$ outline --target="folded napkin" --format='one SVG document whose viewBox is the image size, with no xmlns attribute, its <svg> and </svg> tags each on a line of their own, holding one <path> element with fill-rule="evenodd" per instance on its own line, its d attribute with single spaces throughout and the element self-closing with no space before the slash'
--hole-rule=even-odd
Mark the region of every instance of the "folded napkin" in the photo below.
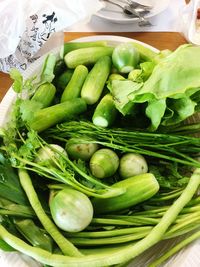
<svg viewBox="0 0 200 267">
<path fill-rule="evenodd" d="M 169 0 L 169 4 L 167 8 L 163 11 L 155 16 L 149 19 L 153 26 L 149 27 L 139 27 L 136 21 L 129 24 L 120 24 L 111 22 L 107 20 L 105 20 L 96 16 L 93 16 L 90 22 L 84 25 L 79 25 L 79 27 L 74 27 L 70 28 L 70 31 L 87 32 L 143 32 L 143 31 L 147 32 L 168 31 L 175 32 L 179 31 L 180 11 L 184 8 L 185 4 L 185 0 Z M 158 2 L 161 1 L 162 3 L 162 0 L 157 0 Z"/>
</svg>

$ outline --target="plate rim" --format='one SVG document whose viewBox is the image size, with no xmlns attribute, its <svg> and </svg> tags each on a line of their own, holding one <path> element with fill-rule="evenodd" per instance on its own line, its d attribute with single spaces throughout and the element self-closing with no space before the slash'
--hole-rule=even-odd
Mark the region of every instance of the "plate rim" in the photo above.
<svg viewBox="0 0 200 267">
<path fill-rule="evenodd" d="M 95 14 L 93 15 L 95 16 L 106 21 L 108 21 L 119 24 L 128 24 L 136 22 L 140 19 L 137 18 L 121 18 L 123 19 L 110 18 L 107 16 L 103 16 L 105 15 L 100 14 L 101 11 L 104 7 Z M 153 14 L 146 15 L 145 18 L 151 18 L 157 15 L 158 15 L 165 10 L 169 6 L 170 0 L 163 0 L 166 2 L 165 7 L 162 8 L 161 11 L 157 12 L 158 13 L 151 15 Z"/>
</svg>

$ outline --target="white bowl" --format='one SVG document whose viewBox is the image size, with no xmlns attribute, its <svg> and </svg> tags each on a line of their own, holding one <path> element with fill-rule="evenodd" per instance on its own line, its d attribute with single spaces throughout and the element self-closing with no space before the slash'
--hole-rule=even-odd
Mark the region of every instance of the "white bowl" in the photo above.
<svg viewBox="0 0 200 267">
<path fill-rule="evenodd" d="M 168 267 L 200 267 L 200 241 L 198 240 L 187 247 L 183 249 L 168 261 L 161 266 Z M 162 241 L 139 256 L 132 261 L 128 266 L 135 267 L 146 267 L 154 259 L 159 256 L 165 251 L 179 242 L 181 238 L 177 238 L 172 240 L 166 241 Z M 5 267 L 37 267 L 42 266 L 28 257 L 17 252 L 11 253 L 0 251 L 0 266 Z M 141 44 L 151 49 L 152 51 L 159 52 L 159 50 L 147 44 L 128 38 L 116 36 L 103 35 L 94 36 L 86 37 L 74 40 L 74 41 L 78 42 L 95 41 L 100 40 L 104 40 L 108 41 L 108 44 L 114 46 L 120 43 L 133 41 Z M 15 100 L 16 95 L 11 87 L 0 104 L 0 126 L 4 125 L 8 119 L 10 110 L 12 104 Z M 36 74 L 40 73 L 42 64 L 46 56 L 46 54 L 39 59 L 30 65 L 23 75 L 25 79 L 30 77 Z M 52 50 L 58 57 L 59 53 L 60 47 L 59 47 Z"/>
</svg>

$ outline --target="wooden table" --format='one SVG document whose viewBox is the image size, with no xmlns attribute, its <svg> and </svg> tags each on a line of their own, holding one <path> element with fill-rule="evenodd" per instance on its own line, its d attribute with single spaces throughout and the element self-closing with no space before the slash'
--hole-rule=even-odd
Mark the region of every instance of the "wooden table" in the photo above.
<svg viewBox="0 0 200 267">
<path fill-rule="evenodd" d="M 138 33 L 130 32 L 122 33 L 116 32 L 118 33 L 100 32 L 80 32 L 69 32 L 65 34 L 65 41 L 69 41 L 78 38 L 85 36 L 98 35 L 115 35 L 127 37 L 135 39 L 149 44 L 159 49 L 169 49 L 174 50 L 180 45 L 186 43 L 186 41 L 182 35 L 178 33 L 172 32 L 147 32 L 149 33 L 142 32 Z M 7 74 L 0 72 L 0 101 L 1 101 L 12 83 L 12 81 Z"/>
</svg>

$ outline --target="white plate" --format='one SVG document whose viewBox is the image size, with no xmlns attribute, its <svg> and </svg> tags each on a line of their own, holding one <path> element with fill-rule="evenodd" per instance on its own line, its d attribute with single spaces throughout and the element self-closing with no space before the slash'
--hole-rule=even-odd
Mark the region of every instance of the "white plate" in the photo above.
<svg viewBox="0 0 200 267">
<path fill-rule="evenodd" d="M 200 253 L 199 255 L 200 247 L 200 242 L 199 240 L 192 244 L 188 247 L 182 250 L 162 266 L 165 267 L 200 267 Z M 158 256 L 162 253 L 167 249 L 174 246 L 174 244 L 179 242 L 181 238 L 176 238 L 178 239 L 167 241 L 163 241 L 145 252 L 138 257 L 134 259 L 132 263 L 129 264 L 129 267 L 147 267 L 151 260 Z M 5 267 L 42 267 L 38 263 L 26 256 L 16 252 L 10 253 L 0 251 L 0 266 Z M 0 127 L 4 125 L 8 118 L 12 103 L 15 99 L 15 94 L 11 88 L 7 93 L 0 105 Z M 85 38 L 76 39 L 76 41 L 81 42 L 88 41 L 107 40 L 110 45 L 116 45 L 123 42 L 129 42 L 134 40 L 124 37 L 112 36 L 107 35 L 105 36 L 98 36 L 84 37 Z M 25 71 L 23 75 L 25 79 L 36 74 L 40 73 L 42 64 L 46 55 L 45 55 L 36 61 Z M 140 43 L 156 52 L 160 52 L 151 46 L 135 40 L 133 41 Z M 60 48 L 59 47 L 51 51 L 58 56 Z"/>
<path fill-rule="evenodd" d="M 138 21 L 138 18 L 130 18 L 124 14 L 123 15 L 122 9 L 110 3 L 106 3 L 105 1 L 105 7 L 99 11 L 97 12 L 96 16 L 97 16 L 105 20 L 110 21 L 116 23 L 122 24 L 126 24 L 133 23 Z M 153 7 L 148 15 L 144 16 L 147 18 L 150 18 L 157 15 L 163 11 L 168 7 L 170 0 L 142 0 L 140 1 L 138 0 L 139 3 L 149 5 Z M 119 0 L 111 0 L 123 6 L 124 4 Z"/>
</svg>

